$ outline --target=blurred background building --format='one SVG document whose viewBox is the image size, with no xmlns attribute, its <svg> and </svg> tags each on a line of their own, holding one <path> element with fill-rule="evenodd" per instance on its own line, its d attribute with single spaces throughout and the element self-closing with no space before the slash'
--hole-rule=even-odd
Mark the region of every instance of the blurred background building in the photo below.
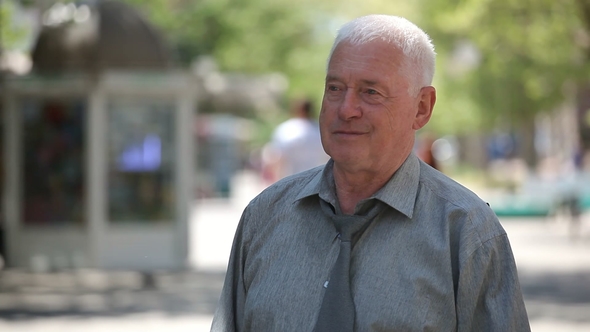
<svg viewBox="0 0 590 332">
<path fill-rule="evenodd" d="M 84 267 L 149 269 L 158 268 L 178 268 L 184 266 L 187 248 L 186 232 L 192 173 L 192 129 L 195 89 L 190 76 L 172 68 L 172 56 L 158 32 L 128 5 L 107 1 L 93 5 L 81 4 L 55 5 L 42 14 L 42 24 L 31 55 L 32 70 L 25 75 L 6 75 L 3 80 L 4 156 L 5 189 L 3 219 L 6 243 L 6 265 L 17 267 L 27 267 L 41 271 Z"/>
<path fill-rule="evenodd" d="M 96 1 L 65 4 L 58 2 L 38 13 L 38 32 L 30 56 L 31 70 L 23 70 L 9 60 L 2 81 L 4 199 L 2 255 L 6 265 L 44 271 L 68 268 L 175 269 L 186 267 L 188 251 L 188 219 L 194 197 L 229 197 L 232 176 L 247 166 L 249 155 L 245 148 L 253 130 L 242 112 L 261 107 L 273 107 L 285 89 L 284 78 L 279 75 L 258 76 L 220 73 L 211 58 L 196 59 L 190 68 L 180 67 L 161 32 L 128 4 L 115 1 Z"/>
</svg>

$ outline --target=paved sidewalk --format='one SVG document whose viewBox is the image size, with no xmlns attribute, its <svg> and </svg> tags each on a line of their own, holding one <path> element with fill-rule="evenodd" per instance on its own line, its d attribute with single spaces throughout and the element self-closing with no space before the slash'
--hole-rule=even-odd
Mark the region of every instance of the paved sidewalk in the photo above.
<svg viewBox="0 0 590 332">
<path fill-rule="evenodd" d="M 66 332 L 83 331 L 208 331 L 223 282 L 224 272 L 168 271 L 146 275 L 133 271 L 107 271 L 84 270 L 37 274 L 19 270 L 8 270 L 0 273 L 0 331 L 62 331 Z"/>
<path fill-rule="evenodd" d="M 31 332 L 78 332 L 111 331 L 115 332 L 188 331 L 195 332 L 208 331 L 222 286 L 234 232 L 244 206 L 263 188 L 251 174 L 236 179 L 234 195 L 231 199 L 214 199 L 200 200 L 194 205 L 189 226 L 190 230 L 189 241 L 191 245 L 187 271 L 163 271 L 148 275 L 132 271 L 114 271 L 82 270 L 40 274 L 14 269 L 0 271 L 0 331 Z"/>
<path fill-rule="evenodd" d="M 190 268 L 186 271 L 164 271 L 148 276 L 132 271 L 109 272 L 101 271 L 69 271 L 39 275 L 17 270 L 0 271 L 0 331 L 34 332 L 155 331 L 208 331 L 221 288 L 234 231 L 243 208 L 254 194 L 261 189 L 248 178 L 243 178 L 237 196 L 229 200 L 213 200 L 201 201 L 195 205 L 191 225 L 191 241 Z M 584 215 L 578 238 L 572 238 L 567 221 L 541 218 L 501 220 L 508 233 L 516 259 L 533 332 L 567 332 L 590 331 L 590 215 Z"/>
<path fill-rule="evenodd" d="M 564 220 L 559 221 L 551 218 L 515 219 L 501 219 L 510 239 L 518 268 L 526 305 L 533 332 L 567 332 L 590 331 L 590 215 L 585 215 L 580 232 L 574 237 L 571 232 L 569 223 Z"/>
</svg>

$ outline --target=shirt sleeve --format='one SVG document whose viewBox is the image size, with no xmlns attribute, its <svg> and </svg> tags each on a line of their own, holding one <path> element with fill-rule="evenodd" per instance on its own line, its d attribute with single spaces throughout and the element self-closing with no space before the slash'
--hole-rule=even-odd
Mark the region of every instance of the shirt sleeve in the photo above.
<svg viewBox="0 0 590 332">
<path fill-rule="evenodd" d="M 506 233 L 492 238 L 481 244 L 461 265 L 456 299 L 458 332 L 482 331 L 531 331 L 518 279 L 516 266 L 511 248 Z"/>
<path fill-rule="evenodd" d="M 236 332 L 243 331 L 243 316 L 245 297 L 245 290 L 243 276 L 243 261 L 244 257 L 243 238 L 243 226 L 245 211 L 242 216 L 235 234 L 223 288 L 214 316 L 211 328 L 211 332 Z"/>
</svg>

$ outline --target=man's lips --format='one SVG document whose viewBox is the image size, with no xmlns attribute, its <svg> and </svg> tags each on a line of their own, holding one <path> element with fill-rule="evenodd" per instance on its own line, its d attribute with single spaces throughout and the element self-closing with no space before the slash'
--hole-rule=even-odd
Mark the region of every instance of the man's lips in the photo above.
<svg viewBox="0 0 590 332">
<path fill-rule="evenodd" d="M 362 135 L 366 133 L 361 131 L 347 130 L 337 130 L 332 132 L 334 133 L 332 134 L 339 135 Z"/>
</svg>

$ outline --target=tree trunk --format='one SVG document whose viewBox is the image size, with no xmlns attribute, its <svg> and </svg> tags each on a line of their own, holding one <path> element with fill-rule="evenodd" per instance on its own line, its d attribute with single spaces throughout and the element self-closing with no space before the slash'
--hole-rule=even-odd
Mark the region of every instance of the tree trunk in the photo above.
<svg viewBox="0 0 590 332">
<path fill-rule="evenodd" d="M 580 85 L 578 89 L 576 105 L 577 111 L 577 118 L 578 128 L 580 135 L 580 147 L 585 151 L 590 150 L 590 83 L 585 85 Z"/>
<path fill-rule="evenodd" d="M 520 157 L 524 160 L 529 168 L 534 168 L 537 164 L 538 158 L 537 153 L 535 147 L 535 121 L 534 117 L 529 119 L 523 120 L 522 124 L 518 127 L 519 141 L 519 146 L 518 153 Z"/>
</svg>

